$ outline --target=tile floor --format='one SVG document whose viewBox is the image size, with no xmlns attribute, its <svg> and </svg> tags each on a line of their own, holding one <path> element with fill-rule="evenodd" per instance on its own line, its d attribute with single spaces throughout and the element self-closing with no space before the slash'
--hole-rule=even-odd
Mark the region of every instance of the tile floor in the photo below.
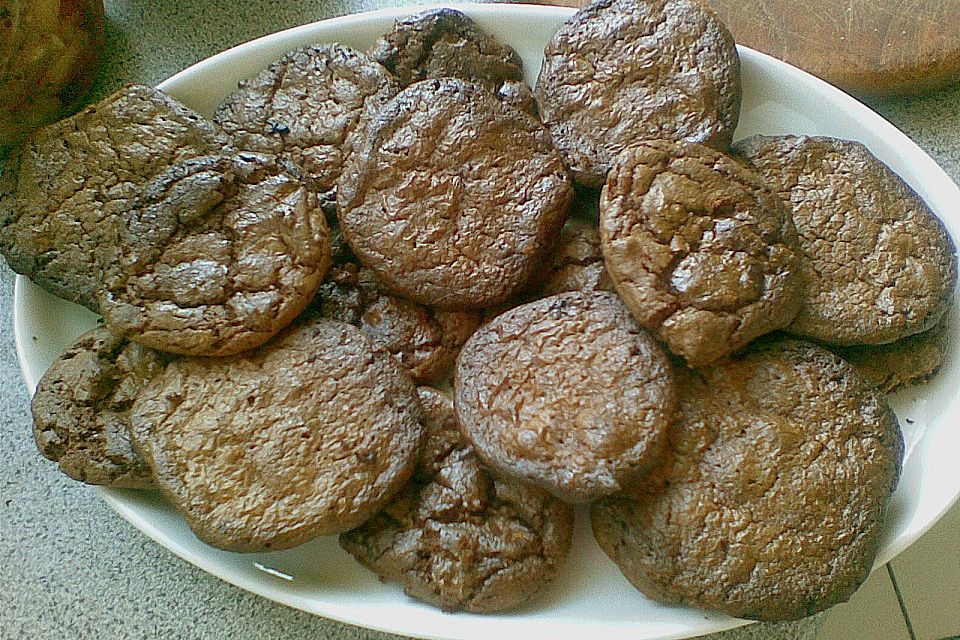
<svg viewBox="0 0 960 640">
<path fill-rule="evenodd" d="M 960 502 L 924 536 L 885 568 L 876 570 L 848 603 L 835 607 L 827 616 L 817 640 L 929 640 L 960 639 Z M 898 588 L 902 605 L 897 596 Z"/>
</svg>

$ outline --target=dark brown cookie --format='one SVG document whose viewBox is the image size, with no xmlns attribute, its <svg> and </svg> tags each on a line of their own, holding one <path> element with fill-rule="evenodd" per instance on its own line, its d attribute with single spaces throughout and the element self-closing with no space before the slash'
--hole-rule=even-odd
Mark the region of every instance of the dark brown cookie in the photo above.
<svg viewBox="0 0 960 640">
<path fill-rule="evenodd" d="M 948 313 L 932 329 L 883 345 L 862 345 L 832 349 L 853 366 L 857 372 L 883 392 L 890 393 L 908 385 L 927 381 L 939 371 L 947 351 L 949 332 Z"/>
<path fill-rule="evenodd" d="M 340 544 L 360 562 L 386 580 L 398 581 L 408 595 L 449 611 L 461 609 L 481 613 L 513 608 L 530 600 L 555 576 L 570 547 L 574 519 L 570 508 L 541 490 L 494 476 L 484 467 L 460 437 L 451 401 L 437 390 L 420 388 L 420 396 L 428 437 L 414 481 L 387 507 L 361 527 L 340 536 Z"/>
<path fill-rule="evenodd" d="M 209 544 L 228 550 L 246 552 L 290 548 L 319 535 L 337 533 L 352 529 L 381 509 L 408 479 L 415 466 L 423 434 L 415 386 L 397 362 L 350 325 L 322 320 L 305 320 L 257 350 L 230 358 L 183 358 L 171 364 L 139 394 L 132 417 L 134 443 L 152 469 L 161 491 L 181 512 L 195 534 Z"/>
<path fill-rule="evenodd" d="M 538 108 L 532 91 L 524 80 L 510 80 L 501 84 L 495 94 L 501 101 L 517 109 L 532 115 L 538 117 Z"/>
<path fill-rule="evenodd" d="M 639 144 L 619 157 L 602 192 L 600 230 L 605 263 L 616 288 L 639 323 L 653 331 L 693 367 L 703 366 L 739 349 L 758 336 L 788 325 L 799 308 L 802 291 L 796 233 L 788 211 L 774 192 L 766 188 L 761 177 L 743 165 L 704 145 L 655 141 Z"/>
<path fill-rule="evenodd" d="M 239 89 L 228 97 L 214 115 L 214 121 L 235 138 L 238 147 L 246 150 L 277 154 L 299 166 L 312 189 L 320 194 L 331 212 L 335 199 L 334 187 L 346 161 L 363 132 L 366 123 L 399 89 L 397 82 L 383 67 L 361 52 L 339 44 L 305 46 L 292 51 L 250 80 L 240 82 Z"/>
<path fill-rule="evenodd" d="M 712 12 L 693 0 L 598 0 L 576 13 L 561 26 L 545 49 L 543 65 L 535 90 L 540 113 L 576 180 L 586 185 L 601 186 L 617 155 L 626 147 L 640 140 L 663 139 L 703 142 L 724 150 L 730 143 L 739 118 L 741 96 L 739 59 L 732 36 Z"/>
<path fill-rule="evenodd" d="M 414 379 L 421 382 L 434 380 L 449 371 L 462 345 L 482 321 L 480 313 L 472 311 L 446 311 L 433 309 L 387 293 L 371 271 L 348 261 L 331 269 L 312 303 L 323 317 L 356 325 L 377 345 L 387 349 L 407 368 Z"/>
<path fill-rule="evenodd" d="M 100 310 L 111 329 L 147 346 L 177 354 L 225 356 L 259 346 L 293 320 L 307 306 L 321 282 L 330 260 L 329 231 L 315 195 L 282 169 L 270 156 L 245 153 L 234 156 L 209 156 L 174 165 L 145 187 L 143 197 L 133 203 L 115 229 L 118 236 L 110 239 L 116 263 L 105 275 L 99 296 Z"/>
<path fill-rule="evenodd" d="M 502 303 L 483 310 L 483 318 L 489 319 L 521 304 L 543 297 L 569 291 L 614 291 L 613 284 L 604 266 L 597 227 L 600 190 L 576 187 L 567 222 L 558 235 L 554 236 L 552 243 L 530 277 L 526 288 L 521 294 Z"/>
<path fill-rule="evenodd" d="M 800 310 L 787 330 L 827 343 L 839 345 L 887 343 L 931 328 L 943 314 L 952 295 L 957 277 L 955 247 L 943 224 L 910 187 L 860 143 L 823 137 L 755 137 L 738 143 L 736 149 L 752 163 L 791 208 L 802 254 L 801 269 L 807 287 Z"/>
<path fill-rule="evenodd" d="M 114 238 L 116 221 L 122 218 L 131 201 L 140 195 L 143 187 L 171 165 L 191 158 L 229 150 L 230 139 L 196 113 L 151 87 L 131 85 L 73 116 L 38 131 L 4 163 L 0 186 L 0 249 L 13 270 L 24 275 L 54 294 L 97 311 L 97 295 L 105 272 L 117 261 L 118 251 Z"/>
<path fill-rule="evenodd" d="M 62 472 L 74 479 L 91 484 L 123 488 L 147 488 L 153 486 L 150 469 L 130 445 L 130 410 L 139 391 L 162 370 L 169 358 L 164 355 L 121 338 L 101 327 L 84 334 L 62 353 L 41 378 L 32 401 L 35 440 L 42 454 L 59 465 Z"/>
<path fill-rule="evenodd" d="M 680 419 L 671 429 L 664 463 L 628 492 L 602 500 L 593 506 L 593 529 L 599 544 L 639 590 L 655 600 L 720 611 L 735 616 L 771 621 L 801 618 L 848 599 L 869 573 L 881 540 L 886 504 L 896 484 L 902 456 L 902 441 L 896 418 L 881 395 L 840 358 L 817 346 L 795 341 L 784 341 L 749 350 L 746 354 L 705 369 L 679 376 Z"/>
<path fill-rule="evenodd" d="M 570 219 L 562 229 L 558 239 L 547 255 L 544 261 L 531 278 L 532 294 L 537 297 L 543 297 L 569 291 L 614 291 L 614 286 L 604 265 L 598 229 L 592 224 L 578 220 Z"/>
<path fill-rule="evenodd" d="M 358 152 L 338 185 L 339 221 L 344 235 L 359 259 L 393 292 L 422 304 L 449 309 L 477 308 L 502 302 L 521 289 L 552 238 L 564 223 L 572 194 L 569 178 L 546 130 L 531 116 L 505 106 L 483 89 L 455 78 L 422 81 L 403 90 L 378 116 L 367 130 L 365 146 Z"/>
<path fill-rule="evenodd" d="M 456 409 L 462 431 L 484 462 L 497 470 L 535 484 L 568 501 L 583 502 L 615 492 L 644 472 L 655 458 L 674 414 L 675 397 L 672 368 L 666 355 L 645 330 L 638 327 L 615 294 L 570 292 L 542 299 L 504 312 L 472 334 L 458 357 L 454 380 Z"/>
<path fill-rule="evenodd" d="M 532 93 L 523 80 L 522 59 L 515 51 L 481 30 L 472 19 L 456 9 L 438 8 L 397 20 L 393 30 L 375 43 L 369 51 L 370 56 L 389 70 L 406 86 L 425 79 L 452 77 L 475 83 L 517 108 L 536 115 L 536 105 Z"/>
<path fill-rule="evenodd" d="M 444 463 L 448 456 L 456 450 L 470 448 L 460 432 L 452 400 L 448 395 L 435 388 L 422 386 L 417 389 L 422 411 L 422 421 L 426 434 L 423 447 L 420 452 L 415 478 L 422 480 L 429 481 L 442 471 Z"/>
</svg>

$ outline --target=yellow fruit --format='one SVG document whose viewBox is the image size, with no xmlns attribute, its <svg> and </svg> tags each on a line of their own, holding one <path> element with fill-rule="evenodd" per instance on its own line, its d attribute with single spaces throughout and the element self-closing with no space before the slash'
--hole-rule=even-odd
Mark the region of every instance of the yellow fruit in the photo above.
<svg viewBox="0 0 960 640">
<path fill-rule="evenodd" d="M 99 50 L 103 45 L 104 0 L 0 0 L 0 147 L 17 143 L 36 128 L 67 115 L 76 106 L 93 79 L 99 62 Z"/>
</svg>

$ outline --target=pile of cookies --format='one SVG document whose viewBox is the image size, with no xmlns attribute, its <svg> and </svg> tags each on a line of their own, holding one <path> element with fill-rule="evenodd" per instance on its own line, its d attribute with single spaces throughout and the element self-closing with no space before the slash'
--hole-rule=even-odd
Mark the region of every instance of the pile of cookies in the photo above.
<svg viewBox="0 0 960 640">
<path fill-rule="evenodd" d="M 365 54 L 335 43 L 298 48 L 239 86 L 209 121 L 156 90 L 135 85 L 32 137 L 9 160 L 0 181 L 0 247 L 11 266 L 47 289 L 102 314 L 104 325 L 78 339 L 43 376 L 33 401 L 37 444 L 71 478 L 112 487 L 158 488 L 206 543 L 239 552 L 285 549 L 330 533 L 360 562 L 418 599 L 448 610 L 499 611 L 530 601 L 556 575 L 571 546 L 574 504 L 590 503 L 595 538 L 633 584 L 648 597 L 763 620 L 798 619 L 847 599 L 870 572 L 902 460 L 902 436 L 883 392 L 935 372 L 943 353 L 944 319 L 957 279 L 955 248 L 942 223 L 903 181 L 857 142 L 792 136 L 756 137 L 731 146 L 740 111 L 740 68 L 734 40 L 712 12 L 691 0 L 598 0 L 562 24 L 548 46 L 535 91 L 524 85 L 520 58 L 456 10 L 440 9 L 403 19 Z M 929 354 L 898 370 L 904 352 Z"/>
</svg>

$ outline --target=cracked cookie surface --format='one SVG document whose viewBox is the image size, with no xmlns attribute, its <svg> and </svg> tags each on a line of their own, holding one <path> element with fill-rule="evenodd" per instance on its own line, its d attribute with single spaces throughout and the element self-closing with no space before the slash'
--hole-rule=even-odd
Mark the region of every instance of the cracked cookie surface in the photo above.
<svg viewBox="0 0 960 640">
<path fill-rule="evenodd" d="M 267 155 L 242 153 L 232 156 L 206 156 L 171 166 L 146 187 L 143 195 L 118 223 L 115 267 L 103 277 L 98 306 L 108 326 L 138 342 L 160 350 L 191 355 L 226 356 L 259 346 L 296 318 L 313 297 L 330 262 L 329 229 L 315 196 Z"/>
<path fill-rule="evenodd" d="M 199 115 L 154 88 L 132 84 L 67 119 L 44 128 L 33 135 L 5 162 L 0 180 L 0 249 L 12 268 L 58 296 L 98 312 L 97 296 L 105 274 L 115 265 L 120 249 L 117 245 L 118 224 L 146 184 L 173 164 L 200 156 L 223 153 L 232 146 L 229 138 Z"/>
<path fill-rule="evenodd" d="M 153 481 L 149 467 L 132 448 L 130 438 L 130 412 L 137 395 L 144 386 L 163 369 L 170 357 L 116 336 L 102 326 L 82 335 L 62 353 L 41 378 L 31 404 L 37 446 L 45 457 L 58 463 L 61 471 L 72 478 L 86 483 L 122 488 L 153 488 Z"/>
<path fill-rule="evenodd" d="M 359 561 L 383 579 L 398 581 L 409 595 L 449 611 L 491 612 L 513 608 L 533 598 L 556 574 L 569 549 L 572 537 L 573 517 L 572 509 L 539 489 L 497 477 L 484 468 L 460 434 L 450 398 L 431 388 L 419 389 L 427 437 L 413 481 L 386 508 L 359 528 L 340 536 L 340 544 Z"/>
<path fill-rule="evenodd" d="M 932 329 L 884 345 L 858 345 L 846 347 L 834 347 L 832 350 L 848 362 L 864 377 L 884 393 L 891 393 L 909 385 L 922 383 L 936 375 L 944 361 L 948 347 L 951 329 L 948 311 Z"/>
<path fill-rule="evenodd" d="M 335 185 L 349 156 L 357 145 L 367 122 L 399 89 L 397 82 L 382 66 L 361 52 L 339 44 L 325 44 L 302 47 L 290 52 L 253 78 L 239 83 L 239 89 L 228 97 L 214 115 L 214 121 L 235 138 L 238 149 L 276 154 L 300 167 L 310 188 L 320 195 L 326 211 L 332 215 L 335 202 Z"/>
<path fill-rule="evenodd" d="M 544 297 L 570 291 L 614 291 L 613 283 L 604 265 L 598 228 L 589 222 L 571 218 L 562 229 L 555 243 L 548 252 L 545 259 L 532 278 L 530 283 L 533 295 L 537 297 Z"/>
<path fill-rule="evenodd" d="M 150 466 L 163 495 L 176 506 L 199 539 L 219 548 L 243 552 L 288 549 L 320 535 L 338 533 L 354 528 L 383 507 L 408 479 L 416 463 L 423 436 L 416 387 L 390 353 L 376 347 L 354 327 L 341 323 L 307 318 L 257 350 L 228 358 L 182 358 L 172 363 L 141 392 L 134 405 L 132 419 L 133 444 Z"/>
<path fill-rule="evenodd" d="M 365 144 L 338 185 L 338 215 L 342 232 L 359 259 L 392 291 L 424 305 L 448 309 L 480 308 L 502 302 L 523 288 L 534 267 L 565 220 L 572 195 L 569 178 L 545 128 L 533 117 L 502 104 L 484 89 L 457 79 L 424 80 L 406 88 L 379 114 L 368 129 Z"/>
<path fill-rule="evenodd" d="M 784 136 L 756 136 L 738 143 L 736 148 L 777 191 L 790 209 L 798 232 L 805 291 L 799 313 L 788 328 L 790 332 L 834 345 L 881 344 L 933 328 L 949 304 L 957 279 L 956 250 L 944 226 L 920 197 L 897 175 L 858 142 L 822 137 Z"/>
<path fill-rule="evenodd" d="M 689 0 L 599 0 L 578 11 L 561 26 L 545 49 L 542 69 L 534 91 L 541 115 L 576 180 L 588 186 L 600 186 L 618 154 L 626 147 L 638 140 L 663 139 L 706 143 L 724 150 L 730 143 L 739 118 L 741 95 L 739 60 L 733 38 L 716 16 L 700 4 Z"/>
<path fill-rule="evenodd" d="M 323 317 L 357 326 L 378 345 L 387 349 L 408 369 L 412 377 L 419 382 L 429 382 L 449 371 L 460 348 L 480 323 L 481 316 L 479 312 L 438 310 L 392 295 L 377 280 L 372 271 L 351 262 L 344 262 L 332 268 L 313 301 L 313 305 Z"/>
<path fill-rule="evenodd" d="M 371 57 L 383 65 L 398 78 L 404 87 L 424 79 L 447 77 L 454 77 L 478 84 L 509 104 L 536 116 L 536 106 L 531 89 L 524 83 L 521 57 L 513 50 L 480 29 L 473 20 L 461 12 L 450 8 L 433 9 L 397 20 L 392 31 L 376 42 L 369 51 Z"/>
<path fill-rule="evenodd" d="M 457 360 L 454 383 L 456 408 L 462 431 L 484 462 L 501 472 L 542 487 L 564 500 L 582 503 L 617 491 L 645 471 L 655 459 L 674 415 L 675 397 L 672 367 L 665 353 L 647 332 L 637 325 L 616 294 L 571 292 L 548 297 L 508 310 L 481 327 L 465 344 Z"/>
<path fill-rule="evenodd" d="M 704 366 L 744 346 L 760 335 L 787 326 L 797 312 L 802 294 L 797 236 L 788 210 L 757 173 L 718 152 L 702 145 L 656 141 L 640 143 L 619 157 L 602 192 L 600 231 L 605 262 L 615 287 L 640 324 L 655 332 L 672 352 L 685 358 L 692 367 Z"/>
<path fill-rule="evenodd" d="M 720 611 L 733 616 L 772 621 L 801 618 L 847 600 L 868 575 L 880 544 L 886 506 L 897 481 L 904 448 L 897 421 L 882 395 L 837 356 L 812 344 L 788 340 L 760 345 L 709 368 L 679 373 L 680 418 L 670 430 L 664 460 L 639 484 L 624 493 L 601 500 L 592 507 L 595 538 L 635 587 L 655 600 Z"/>
<path fill-rule="evenodd" d="M 0 245 L 11 266 L 54 293 L 99 312 L 112 331 L 151 348 L 189 355 L 228 355 L 260 345 L 287 324 L 308 304 L 329 263 L 329 231 L 316 197 L 270 155 L 233 152 L 228 137 L 198 115 L 154 89 L 132 85 L 70 119 L 42 130 L 25 144 L 9 172 L 3 171 L 0 206 Z"/>
</svg>

